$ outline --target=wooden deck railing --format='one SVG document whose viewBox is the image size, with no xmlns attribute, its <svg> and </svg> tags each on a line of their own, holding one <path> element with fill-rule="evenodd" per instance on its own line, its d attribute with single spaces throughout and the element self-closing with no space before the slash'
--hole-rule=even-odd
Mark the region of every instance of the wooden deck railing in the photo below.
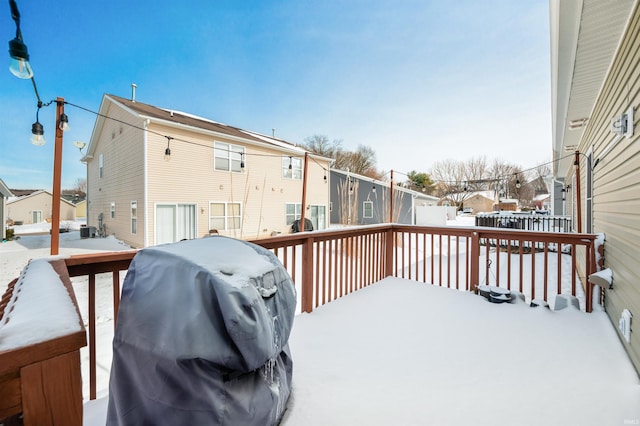
<svg viewBox="0 0 640 426">
<path fill-rule="evenodd" d="M 585 277 L 595 271 L 595 234 L 547 233 L 490 228 L 422 227 L 384 224 L 384 225 L 294 234 L 253 241 L 275 253 L 294 280 L 299 294 L 301 310 L 309 313 L 317 307 L 367 286 L 389 276 L 399 277 L 462 290 L 474 291 L 480 284 L 494 285 L 521 292 L 528 298 L 548 300 L 557 293 L 583 294 L 583 310 L 591 312 L 592 290 Z M 120 273 L 128 268 L 135 251 L 72 256 L 65 260 L 70 277 L 88 276 L 88 332 L 90 367 L 90 399 L 96 399 L 96 274 L 111 273 L 114 325 L 116 321 L 120 292 Z"/>
</svg>

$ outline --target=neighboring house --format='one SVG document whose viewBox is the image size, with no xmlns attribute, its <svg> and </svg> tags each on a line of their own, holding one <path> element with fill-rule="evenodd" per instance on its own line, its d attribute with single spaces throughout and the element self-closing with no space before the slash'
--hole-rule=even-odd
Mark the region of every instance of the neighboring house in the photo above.
<svg viewBox="0 0 640 426">
<path fill-rule="evenodd" d="M 218 123 L 207 119 L 110 95 L 104 95 L 84 160 L 87 165 L 87 224 L 95 227 L 104 234 L 113 235 L 134 247 L 143 247 L 207 236 L 212 233 L 244 239 L 252 239 L 290 232 L 291 224 L 301 215 L 305 150 L 282 140 Z M 327 180 L 330 159 L 309 154 L 306 184 L 306 217 L 314 222 L 314 229 L 325 229 L 328 223 L 329 187 Z"/>
<path fill-rule="evenodd" d="M 30 224 L 34 224 L 46 221 L 50 222 L 52 218 L 52 204 L 53 196 L 49 191 L 39 190 L 29 194 L 9 199 L 7 206 L 7 214 L 9 219 L 16 223 Z M 61 198 L 60 201 L 60 221 L 71 220 L 75 220 L 75 205 Z"/>
<path fill-rule="evenodd" d="M 640 62 L 637 57 L 640 50 L 640 2 L 632 0 L 618 0 L 611 2 L 584 0 L 578 2 L 551 0 L 551 47 L 553 114 L 553 149 L 555 178 L 565 184 L 566 207 L 576 230 L 580 227 L 583 232 L 603 233 L 606 239 L 603 265 L 613 271 L 613 290 L 605 290 L 604 307 L 637 370 L 640 371 L 640 328 L 635 324 L 640 318 L 640 215 L 638 197 L 640 190 L 640 127 L 638 123 L 640 99 Z M 627 315 L 627 309 L 634 316 L 631 321 Z M 579 271 L 582 279 L 585 273 Z"/>
<path fill-rule="evenodd" d="M 449 194 L 438 201 L 438 205 L 443 206 L 459 206 L 461 203 L 461 209 L 469 208 L 473 208 L 473 213 L 490 212 L 494 210 L 498 203 L 498 197 L 496 191 L 490 190 L 484 190 L 486 191 L 465 192 Z"/>
<path fill-rule="evenodd" d="M 550 194 L 541 194 L 535 196 L 532 201 L 533 207 L 538 210 L 550 210 L 551 204 L 551 198 Z"/>
<path fill-rule="evenodd" d="M 76 218 L 86 218 L 86 210 L 87 204 L 86 200 L 85 200 L 78 202 L 76 205 Z"/>
<path fill-rule="evenodd" d="M 362 225 L 384 223 L 389 223 L 391 218 L 390 211 L 390 183 L 376 180 L 368 177 L 339 170 L 330 169 L 330 190 L 331 208 L 330 219 L 332 224 L 353 225 Z M 415 224 L 415 206 L 436 205 L 437 198 L 395 185 L 393 192 L 394 206 L 393 223 Z"/>
<path fill-rule="evenodd" d="M 1 231 L 0 240 L 6 240 L 7 218 L 8 220 L 6 202 L 8 198 L 13 196 L 13 194 L 9 188 L 5 184 L 1 178 L 0 181 L 0 217 Z"/>
<path fill-rule="evenodd" d="M 492 212 L 497 202 L 496 199 L 496 195 L 495 191 L 480 191 L 476 192 L 470 193 L 468 197 L 463 200 L 463 209 L 471 208 L 473 213 Z"/>
<path fill-rule="evenodd" d="M 61 197 L 70 202 L 77 205 L 80 202 L 86 199 L 86 195 L 85 193 L 81 191 L 69 190 L 62 190 L 61 193 Z"/>
</svg>

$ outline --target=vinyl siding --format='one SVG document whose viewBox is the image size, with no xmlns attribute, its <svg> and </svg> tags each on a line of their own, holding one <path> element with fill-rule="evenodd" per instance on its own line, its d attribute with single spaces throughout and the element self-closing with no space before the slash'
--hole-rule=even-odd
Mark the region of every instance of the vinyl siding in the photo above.
<svg viewBox="0 0 640 426">
<path fill-rule="evenodd" d="M 593 216 L 594 232 L 605 234 L 605 266 L 613 269 L 614 289 L 606 291 L 605 308 L 616 330 L 622 309 L 629 309 L 634 316 L 630 344 L 620 338 L 637 370 L 640 371 L 640 328 L 636 324 L 640 319 L 640 263 L 638 259 L 640 251 L 640 133 L 638 108 L 640 101 L 640 14 L 636 5 L 631 21 L 621 43 L 590 119 L 579 148 L 580 152 L 587 152 L 593 148 L 593 160 L 600 159 L 593 172 Z M 605 156 L 601 155 L 617 136 L 610 129 L 613 118 L 627 111 L 630 105 L 635 107 L 634 119 L 636 128 L 631 138 L 623 137 Z M 585 225 L 586 214 L 584 200 L 586 196 L 586 180 L 585 160 L 581 157 L 581 179 L 583 214 L 582 220 Z M 565 182 L 571 182 L 573 175 L 570 171 Z"/>
<path fill-rule="evenodd" d="M 150 207 L 160 204 L 196 204 L 197 237 L 209 235 L 210 202 L 241 203 L 242 227 L 238 230 L 219 230 L 219 234 L 242 239 L 266 238 L 274 233 L 288 233 L 290 229 L 285 220 L 285 203 L 302 203 L 302 181 L 282 178 L 282 151 L 254 145 L 229 138 L 213 136 L 183 129 L 169 128 L 152 123 L 149 128 L 154 132 L 148 134 L 148 194 Z M 242 173 L 214 170 L 214 153 L 213 146 L 215 141 L 237 145 L 245 147 L 245 167 Z M 325 182 L 323 167 L 328 169 L 328 164 L 309 160 L 307 185 L 307 204 L 326 206 L 328 219 L 328 186 Z M 156 243 L 154 217 L 149 217 L 148 229 L 150 245 Z M 170 135 L 175 138 L 170 144 L 171 150 L 171 161 L 164 161 L 164 154 L 168 139 L 160 135 Z"/>
<path fill-rule="evenodd" d="M 32 211 L 37 210 L 42 211 L 42 220 L 50 221 L 52 217 L 52 195 L 46 192 L 42 192 L 14 200 L 7 205 L 7 213 L 9 218 L 15 221 L 21 221 L 25 224 L 32 224 L 33 220 Z M 61 200 L 60 205 L 60 221 L 75 220 L 75 206 L 66 202 Z"/>
<path fill-rule="evenodd" d="M 87 224 L 98 227 L 98 215 L 102 213 L 107 234 L 111 235 L 134 247 L 144 247 L 144 131 L 140 129 L 144 126 L 143 120 L 134 118 L 131 114 L 111 104 L 106 115 L 133 124 L 137 128 L 112 120 L 105 120 L 102 128 L 98 130 L 99 134 L 92 135 L 92 139 L 98 139 L 92 159 L 87 161 L 88 203 Z M 138 201 L 138 230 L 136 234 L 131 234 L 130 215 L 130 201 Z M 102 153 L 104 159 L 103 178 L 99 178 L 99 157 Z M 115 202 L 116 208 L 115 218 L 111 218 L 110 213 L 111 202 Z"/>
</svg>

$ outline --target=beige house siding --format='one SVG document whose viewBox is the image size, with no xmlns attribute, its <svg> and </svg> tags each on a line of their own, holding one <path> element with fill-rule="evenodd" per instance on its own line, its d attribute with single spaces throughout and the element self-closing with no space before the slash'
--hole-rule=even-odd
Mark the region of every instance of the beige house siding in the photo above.
<svg viewBox="0 0 640 426">
<path fill-rule="evenodd" d="M 91 136 L 96 140 L 95 150 L 91 158 L 87 160 L 87 176 L 88 192 L 87 225 L 99 227 L 99 217 L 101 213 L 106 234 L 111 235 L 134 247 L 144 247 L 144 187 L 144 143 L 145 133 L 142 129 L 145 124 L 143 120 L 137 119 L 121 108 L 108 103 L 109 109 L 103 113 L 120 121 L 131 123 L 134 127 L 112 120 L 105 120 L 99 134 Z M 130 205 L 131 201 L 138 201 L 137 233 L 132 235 Z M 103 156 L 103 174 L 100 178 L 99 156 Z M 111 203 L 115 203 L 115 216 L 111 218 Z"/>
<path fill-rule="evenodd" d="M 86 200 L 85 200 L 78 202 L 76 205 L 76 218 L 86 218 L 87 209 L 86 208 L 87 205 Z"/>
<path fill-rule="evenodd" d="M 241 203 L 241 229 L 217 229 L 219 234 L 244 239 L 264 238 L 274 233 L 288 233 L 290 228 L 286 223 L 285 209 L 286 203 L 301 203 L 302 193 L 302 180 L 282 178 L 282 157 L 287 155 L 276 149 L 271 149 L 222 135 L 213 137 L 202 135 L 182 129 L 169 128 L 152 124 L 149 129 L 161 134 L 170 134 L 178 140 L 171 140 L 171 159 L 165 162 L 164 155 L 168 139 L 153 133 L 148 134 L 148 192 L 150 211 L 148 231 L 150 244 L 158 243 L 154 214 L 158 205 L 185 204 L 196 204 L 197 237 L 209 235 L 210 227 L 210 203 Z M 307 205 L 325 205 L 326 212 L 325 227 L 328 219 L 328 186 L 325 182 L 323 167 L 328 170 L 328 164 L 309 160 L 307 194 Z M 245 147 L 244 166 L 242 173 L 214 170 L 214 142 L 221 142 Z M 303 158 L 299 153 L 292 157 Z"/>
<path fill-rule="evenodd" d="M 41 221 L 51 221 L 52 215 L 52 195 L 45 191 L 38 191 L 36 193 L 13 200 L 7 203 L 7 214 L 10 219 L 14 221 L 21 221 L 25 224 L 34 224 L 34 211 L 41 211 Z M 60 207 L 60 221 L 70 220 L 69 221 L 75 220 L 75 206 L 61 198 Z"/>
<path fill-rule="evenodd" d="M 640 101 L 640 15 L 637 5 L 593 111 L 578 150 L 586 154 L 593 150 L 593 160 L 600 158 L 593 171 L 593 232 L 606 234 L 605 255 L 605 266 L 613 269 L 614 289 L 606 291 L 605 308 L 616 330 L 622 309 L 629 309 L 634 316 L 633 323 L 640 321 L 640 262 L 638 262 L 640 233 L 640 131 L 638 107 Z M 630 106 L 635 107 L 634 122 L 635 128 L 632 138 L 621 137 L 616 143 L 617 136 L 611 131 L 611 119 L 627 111 Z M 586 157 L 580 154 L 581 174 L 580 178 L 583 232 L 590 232 L 587 226 L 587 176 L 588 170 Z M 631 343 L 621 338 L 636 368 L 640 370 L 640 329 L 632 324 Z M 571 196 L 575 197 L 575 177 L 573 167 L 566 177 L 565 183 L 573 182 Z M 573 211 L 573 203 L 567 203 Z"/>
<path fill-rule="evenodd" d="M 496 203 L 495 201 L 480 195 L 475 195 L 463 201 L 463 208 L 472 208 L 474 214 L 485 212 L 492 212 Z"/>
</svg>

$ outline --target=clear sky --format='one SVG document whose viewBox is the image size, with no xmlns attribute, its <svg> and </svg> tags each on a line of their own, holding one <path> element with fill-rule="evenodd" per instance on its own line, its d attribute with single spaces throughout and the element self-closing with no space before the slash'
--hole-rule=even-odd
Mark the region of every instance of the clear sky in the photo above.
<svg viewBox="0 0 640 426">
<path fill-rule="evenodd" d="M 104 93 L 131 97 L 131 83 L 137 83 L 137 100 L 160 107 L 188 112 L 244 129 L 277 136 L 295 144 L 314 134 L 326 134 L 330 140 L 342 138 L 345 149 L 355 150 L 360 143 L 375 149 L 378 169 L 402 171 L 429 171 L 434 161 L 486 155 L 489 159 L 498 158 L 529 168 L 551 159 L 551 114 L 549 48 L 549 8 L 547 0 L 352 0 L 287 0 L 147 1 L 115 0 L 104 2 L 72 0 L 47 2 L 16 0 L 21 14 L 21 26 L 42 101 L 60 98 L 97 112 Z M 31 82 L 15 78 L 9 71 L 8 42 L 16 35 L 7 0 L 0 3 L 0 29 L 6 50 L 4 71 L 0 71 L 0 176 L 10 188 L 51 189 L 55 116 L 55 104 L 39 111 L 48 144 L 39 148 L 29 142 L 36 111 L 36 100 Z M 64 134 L 63 188 L 71 187 L 86 172 L 74 140 L 89 142 L 96 116 L 67 104 L 71 130 Z"/>
</svg>

